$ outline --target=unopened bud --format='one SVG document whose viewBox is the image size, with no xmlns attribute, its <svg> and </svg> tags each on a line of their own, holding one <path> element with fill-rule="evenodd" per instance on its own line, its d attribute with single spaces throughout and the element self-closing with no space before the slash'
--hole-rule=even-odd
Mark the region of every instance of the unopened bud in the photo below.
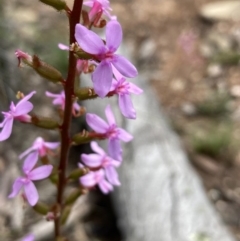
<svg viewBox="0 0 240 241">
<path fill-rule="evenodd" d="M 79 168 L 72 171 L 68 177 L 68 179 L 75 180 L 76 180 L 82 176 L 83 176 L 88 173 L 88 169 L 84 167 L 83 168 Z"/>
<path fill-rule="evenodd" d="M 46 204 L 38 202 L 34 207 L 33 205 L 33 209 L 40 214 L 45 215 L 49 212 L 49 208 Z"/>
<path fill-rule="evenodd" d="M 78 98 L 80 101 L 84 100 L 97 98 L 98 96 L 95 92 L 93 88 L 82 88 L 75 90 L 75 94 Z"/>
<path fill-rule="evenodd" d="M 52 119 L 44 117 L 40 117 L 40 116 L 33 115 L 31 118 L 31 122 L 36 126 L 46 129 L 55 129 L 59 127 L 59 126 L 58 122 Z"/>
<path fill-rule="evenodd" d="M 67 6 L 66 2 L 61 0 L 41 0 L 39 1 L 54 8 L 59 11 L 63 10 L 67 10 L 68 9 Z"/>
<path fill-rule="evenodd" d="M 79 189 L 74 190 L 68 197 L 67 197 L 65 201 L 65 205 L 69 205 L 73 204 L 82 193 L 83 192 Z"/>
<path fill-rule="evenodd" d="M 15 53 L 19 61 L 19 65 L 20 67 L 22 62 L 23 63 L 31 67 L 41 76 L 55 83 L 59 82 L 63 82 L 64 80 L 61 74 L 58 70 L 46 63 L 42 61 L 35 55 L 32 56 L 19 50 L 18 49 Z"/>
<path fill-rule="evenodd" d="M 72 139 L 73 143 L 77 145 L 86 143 L 90 142 L 90 141 L 95 139 L 94 137 L 90 136 L 89 137 L 89 132 L 88 132 L 85 130 L 84 129 L 81 133 L 74 135 Z"/>
<path fill-rule="evenodd" d="M 63 211 L 61 217 L 61 225 L 64 225 L 66 222 L 68 218 L 71 211 L 71 206 L 66 206 Z"/>
</svg>

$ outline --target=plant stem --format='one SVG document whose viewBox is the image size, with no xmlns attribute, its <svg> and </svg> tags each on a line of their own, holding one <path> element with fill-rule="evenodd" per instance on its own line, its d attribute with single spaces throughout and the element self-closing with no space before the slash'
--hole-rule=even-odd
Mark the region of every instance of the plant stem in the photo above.
<svg viewBox="0 0 240 241">
<path fill-rule="evenodd" d="M 69 151 L 70 147 L 70 130 L 72 115 L 72 108 L 74 92 L 74 81 L 76 69 L 76 59 L 74 56 L 73 52 L 69 51 L 68 73 L 64 88 L 65 92 L 65 109 L 63 118 L 63 122 L 60 128 L 61 132 L 61 147 L 60 160 L 58 169 L 59 173 L 58 189 L 57 198 L 57 205 L 60 209 L 60 215 L 56 218 L 55 223 L 55 238 L 59 237 L 61 232 L 60 229 L 60 223 L 61 213 L 63 206 L 63 195 L 65 186 L 66 178 L 66 169 L 68 158 Z M 75 34 L 75 25 L 79 23 L 82 8 L 83 0 L 75 0 L 72 11 L 69 15 L 69 22 L 70 32 L 69 45 L 76 42 L 74 34 Z"/>
</svg>

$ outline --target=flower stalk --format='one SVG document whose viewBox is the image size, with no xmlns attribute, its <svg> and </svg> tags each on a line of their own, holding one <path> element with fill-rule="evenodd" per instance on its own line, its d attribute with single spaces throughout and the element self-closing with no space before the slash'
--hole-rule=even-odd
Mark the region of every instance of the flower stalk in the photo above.
<svg viewBox="0 0 240 241">
<path fill-rule="evenodd" d="M 62 145 L 60 156 L 60 162 L 58 168 L 59 174 L 58 185 L 57 202 L 61 210 L 63 209 L 63 195 L 66 182 L 66 169 L 68 157 L 70 146 L 70 138 L 69 133 L 72 116 L 72 110 L 74 91 L 74 82 L 75 78 L 76 66 L 77 61 L 72 51 L 69 51 L 68 73 L 65 86 L 64 85 L 65 97 L 65 109 L 63 118 L 63 122 L 60 128 L 61 136 L 61 147 Z M 74 0 L 73 8 L 69 16 L 69 24 L 70 30 L 69 41 L 69 45 L 76 42 L 74 34 L 75 34 L 75 27 L 79 22 L 82 8 L 83 0 Z M 55 238 L 59 237 L 61 233 L 60 231 L 60 227 L 61 213 L 60 217 L 56 218 L 55 222 Z"/>
</svg>

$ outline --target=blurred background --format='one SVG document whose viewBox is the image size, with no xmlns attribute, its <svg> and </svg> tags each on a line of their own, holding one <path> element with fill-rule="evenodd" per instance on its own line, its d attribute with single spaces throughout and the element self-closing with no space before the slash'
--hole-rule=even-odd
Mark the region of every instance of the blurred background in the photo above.
<svg viewBox="0 0 240 241">
<path fill-rule="evenodd" d="M 240 240 L 240 107 L 240 1 L 188 0 L 110 0 L 114 14 L 122 24 L 127 51 L 134 61 L 140 73 L 148 78 L 149 83 L 156 94 L 156 98 L 167 114 L 170 125 L 180 137 L 182 145 L 188 156 L 191 164 L 200 176 L 205 188 L 207 195 L 222 219 L 225 226 L 229 228 L 236 240 Z M 59 13 L 35 0 L 28 1 L 18 0 L 0 0 L 0 109 L 5 111 L 18 90 L 27 93 L 33 89 L 37 89 L 39 94 L 33 97 L 39 112 L 47 116 L 55 114 L 49 107 L 51 100 L 45 100 L 44 105 L 40 97 L 44 94 L 45 90 L 56 92 L 60 89 L 39 77 L 29 68 L 19 69 L 17 60 L 14 55 L 15 49 L 21 49 L 26 52 L 37 54 L 40 58 L 61 70 L 65 77 L 67 69 L 67 53 L 58 49 L 56 44 L 61 43 L 68 44 L 67 34 L 68 30 L 67 19 L 63 13 Z M 17 156 L 31 144 L 37 134 L 54 141 L 58 138 L 55 132 L 51 133 L 40 130 L 31 135 L 31 130 L 37 131 L 31 127 L 23 134 L 22 124 L 17 124 L 14 128 L 14 133 L 8 141 L 0 144 L 0 173 L 1 183 L 0 208 L 0 232 L 2 236 L 0 241 L 14 240 L 22 235 L 22 231 L 15 230 L 27 230 L 28 225 L 34 220 L 41 220 L 36 216 L 32 217 L 32 212 L 26 208 L 30 214 L 31 218 L 24 213 L 20 199 L 16 205 L 19 217 L 11 220 L 11 213 L 6 207 L 10 207 L 4 197 L 9 193 L 11 182 L 18 171 L 15 163 Z M 80 223 L 83 222 L 88 231 L 86 236 L 75 231 L 87 232 L 78 227 L 74 229 L 75 236 L 83 235 L 80 240 L 122 240 L 122 236 L 116 225 L 116 218 L 109 197 L 103 196 L 99 193 L 94 193 L 84 210 Z M 51 198 L 51 190 L 43 190 L 45 200 Z M 26 223 L 21 227 L 23 218 Z"/>
</svg>

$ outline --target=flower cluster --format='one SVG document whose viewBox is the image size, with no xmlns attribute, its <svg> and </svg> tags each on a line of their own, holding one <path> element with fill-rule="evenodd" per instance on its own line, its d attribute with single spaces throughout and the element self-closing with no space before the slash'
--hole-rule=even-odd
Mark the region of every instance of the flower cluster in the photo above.
<svg viewBox="0 0 240 241">
<path fill-rule="evenodd" d="M 91 149 L 98 154 L 82 154 L 81 157 L 82 161 L 91 171 L 86 175 L 80 178 L 80 181 L 83 186 L 90 188 L 98 184 L 103 193 L 107 193 L 113 190 L 113 185 L 120 185 L 117 173 L 115 168 L 120 166 L 122 159 L 122 149 L 120 145 L 120 140 L 127 142 L 131 141 L 134 138 L 130 134 L 121 128 L 116 125 L 116 122 L 110 106 L 108 105 L 105 110 L 106 115 L 108 123 L 107 123 L 97 115 L 90 113 L 87 114 L 86 119 L 87 123 L 93 130 L 99 134 L 101 134 L 102 138 L 108 139 L 108 150 L 109 156 L 100 148 L 96 142 L 91 142 Z M 94 169 L 99 168 L 96 170 Z"/>
<path fill-rule="evenodd" d="M 30 147 L 19 155 L 19 160 L 23 160 L 22 169 L 23 174 L 15 179 L 9 198 L 14 198 L 23 190 L 22 197 L 38 212 L 44 215 L 47 220 L 57 220 L 55 224 L 56 238 L 60 237 L 60 230 L 63 220 L 68 219 L 64 215 L 80 195 L 87 189 L 91 189 L 98 186 L 105 195 L 113 190 L 114 186 L 120 186 L 120 181 L 116 170 L 123 162 L 123 150 L 120 142 L 130 142 L 134 137 L 125 130 L 118 126 L 110 105 L 106 106 L 105 111 L 106 121 L 94 113 L 90 113 L 83 107 L 84 101 L 80 106 L 78 102 L 97 98 L 114 97 L 118 98 L 119 108 L 123 116 L 129 119 L 136 119 L 136 113 L 131 98 L 131 94 L 139 95 L 144 91 L 128 80 L 137 76 L 138 72 L 134 65 L 123 56 L 119 55 L 117 51 L 122 41 L 122 28 L 116 17 L 111 15 L 112 10 L 108 0 L 88 0 L 83 3 L 90 11 L 76 9 L 70 10 L 64 1 L 42 0 L 40 1 L 60 11 L 66 11 L 70 24 L 70 39 L 74 40 L 67 46 L 62 44 L 58 45 L 60 49 L 68 51 L 69 57 L 68 75 L 65 79 L 59 70 L 41 60 L 35 55 L 30 55 L 20 50 L 15 52 L 19 62 L 19 68 L 26 64 L 42 77 L 62 87 L 62 91 L 55 93 L 45 91 L 46 96 L 52 98 L 52 105 L 58 108 L 58 118 L 44 116 L 30 113 L 34 106 L 29 100 L 37 91 L 32 91 L 28 95 L 18 94 L 19 100 L 17 104 L 11 102 L 9 111 L 3 112 L 3 120 L 0 124 L 0 141 L 4 141 L 10 137 L 15 120 L 49 130 L 58 132 L 61 142 L 49 142 L 38 136 Z M 35 181 L 50 179 L 57 189 L 56 202 L 48 205 L 41 204 Z M 67 175 L 68 154 L 72 145 L 80 145 L 84 143 L 90 143 L 93 153 L 87 154 L 82 154 L 77 168 Z M 84 116 L 90 130 L 88 132 L 84 129 L 79 133 L 72 135 L 71 120 L 80 116 Z M 79 178 L 80 184 L 72 195 L 65 194 L 64 190 L 68 183 Z M 91 74 L 91 87 L 82 87 L 80 79 L 82 74 Z M 92 31 L 92 27 L 99 28 L 105 28 L 105 40 L 101 39 L 97 34 Z M 101 148 L 96 140 L 107 140 L 107 151 Z M 31 233 L 21 240 L 25 241 L 32 241 L 36 238 Z M 75 0 L 73 8 L 80 7 L 81 1 Z M 60 159 L 57 164 L 51 159 Z M 49 157 L 54 152 L 50 159 Z"/>
</svg>

